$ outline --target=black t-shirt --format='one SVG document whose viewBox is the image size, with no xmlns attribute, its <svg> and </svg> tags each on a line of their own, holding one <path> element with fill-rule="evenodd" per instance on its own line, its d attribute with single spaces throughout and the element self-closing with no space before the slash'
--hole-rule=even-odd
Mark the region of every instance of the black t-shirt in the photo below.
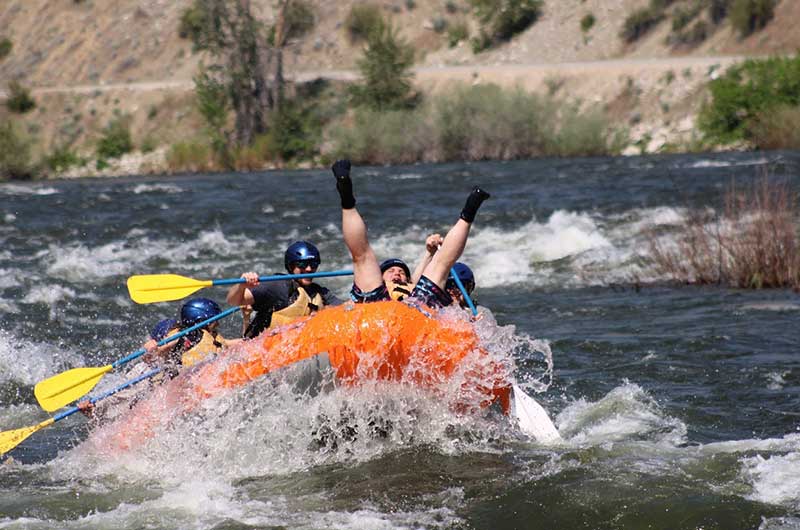
<svg viewBox="0 0 800 530">
<path fill-rule="evenodd" d="M 270 325 L 273 312 L 281 310 L 295 302 L 299 294 L 297 281 L 292 280 L 280 280 L 262 283 L 250 289 L 254 300 L 252 305 L 255 315 L 244 336 L 248 338 L 254 338 Z M 313 282 L 310 286 L 304 287 L 309 297 L 313 299 L 317 294 L 321 296 L 326 306 L 340 305 L 342 301 L 325 288 Z"/>
</svg>

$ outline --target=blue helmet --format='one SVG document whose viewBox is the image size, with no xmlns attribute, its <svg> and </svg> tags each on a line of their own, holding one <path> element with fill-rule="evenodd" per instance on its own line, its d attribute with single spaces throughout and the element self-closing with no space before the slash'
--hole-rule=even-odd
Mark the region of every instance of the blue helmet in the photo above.
<svg viewBox="0 0 800 530">
<path fill-rule="evenodd" d="M 470 268 L 466 264 L 459 262 L 454 264 L 451 274 L 446 283 L 446 290 L 458 290 L 458 286 L 452 276 L 453 271 L 457 275 L 469 295 L 473 291 L 476 285 L 474 275 Z"/>
<path fill-rule="evenodd" d="M 297 241 L 289 246 L 285 253 L 285 266 L 287 271 L 291 272 L 293 264 L 300 262 L 310 262 L 315 268 L 319 266 L 321 262 L 320 253 L 316 246 L 306 241 Z"/>
<path fill-rule="evenodd" d="M 221 313 L 221 309 L 219 305 L 212 300 L 204 298 L 195 298 L 187 302 L 182 306 L 180 314 L 181 320 L 180 319 L 181 326 L 185 328 L 192 326 L 217 315 Z"/>
<path fill-rule="evenodd" d="M 169 332 L 174 329 L 178 326 L 178 322 L 174 319 L 169 318 L 162 320 L 155 325 L 150 332 L 150 336 L 153 340 L 160 341 L 165 338 Z"/>
<path fill-rule="evenodd" d="M 398 258 L 391 258 L 384 261 L 380 264 L 380 269 L 381 273 L 383 273 L 390 268 L 395 266 L 399 267 L 403 269 L 407 277 L 410 281 L 411 275 L 410 270 L 407 264 L 402 260 Z"/>
</svg>

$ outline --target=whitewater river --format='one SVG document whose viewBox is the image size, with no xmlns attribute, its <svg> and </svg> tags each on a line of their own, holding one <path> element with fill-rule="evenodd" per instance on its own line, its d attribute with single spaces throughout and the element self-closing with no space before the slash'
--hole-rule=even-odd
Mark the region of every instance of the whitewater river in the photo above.
<svg viewBox="0 0 800 530">
<path fill-rule="evenodd" d="M 296 394 L 287 381 L 260 381 L 206 403 L 127 451 L 104 452 L 79 413 L 33 434 L 0 462 L 0 528 L 180 529 L 313 528 L 769 529 L 800 528 L 800 295 L 788 290 L 757 291 L 673 285 L 656 272 L 648 256 L 647 233 L 654 224 L 662 238 L 671 239 L 689 207 L 719 207 L 726 185 L 749 182 L 763 170 L 800 185 L 800 153 L 743 154 L 532 161 L 353 169 L 357 198 L 379 257 L 400 256 L 413 263 L 428 232 L 445 230 L 456 218 L 471 186 L 479 183 L 494 195 L 480 211 L 463 259 L 477 273 L 477 301 L 494 314 L 479 324 L 506 338 L 493 346 L 492 354 L 515 358 L 518 380 L 548 410 L 565 441 L 556 447 L 537 446 L 494 410 L 461 415 L 424 389 L 389 383 L 340 388 L 320 395 Z M 50 417 L 35 404 L 33 385 L 69 367 L 105 365 L 137 349 L 154 322 L 177 313 L 179 302 L 140 306 L 130 301 L 124 282 L 133 274 L 170 272 L 201 279 L 238 277 L 243 271 L 281 272 L 285 246 L 298 238 L 317 242 L 323 256 L 322 271 L 350 267 L 339 229 L 340 210 L 330 171 L 290 171 L 253 174 L 203 175 L 0 184 L 0 431 L 33 425 Z M 222 325 L 225 336 L 236 336 L 242 322 L 237 314 Z M 343 296 L 350 286 L 347 277 L 322 281 Z M 106 375 L 99 390 L 122 383 L 124 372 Z M 208 288 L 201 293 L 224 303 L 225 288 Z M 552 352 L 552 377 L 546 376 L 548 350 Z"/>
</svg>

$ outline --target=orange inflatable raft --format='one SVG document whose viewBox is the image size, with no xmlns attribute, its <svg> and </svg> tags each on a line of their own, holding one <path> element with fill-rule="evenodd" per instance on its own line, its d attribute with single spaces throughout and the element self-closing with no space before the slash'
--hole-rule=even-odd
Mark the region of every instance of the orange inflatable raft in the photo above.
<svg viewBox="0 0 800 530">
<path fill-rule="evenodd" d="M 322 310 L 314 315 L 266 332 L 246 345 L 182 375 L 136 406 L 120 434 L 129 441 L 138 434 L 148 437 L 156 425 L 149 425 L 146 418 L 154 416 L 163 420 L 172 413 L 194 409 L 203 399 L 218 395 L 230 389 L 244 385 L 262 376 L 326 352 L 337 380 L 345 384 L 355 384 L 367 380 L 391 380 L 426 386 L 433 390 L 446 387 L 453 377 L 457 377 L 459 392 L 465 399 L 450 399 L 461 410 L 484 407 L 498 401 L 505 413 L 509 411 L 511 366 L 508 361 L 497 361 L 482 348 L 472 324 L 462 319 L 430 317 L 401 302 L 387 301 L 367 304 L 347 304 Z"/>
</svg>

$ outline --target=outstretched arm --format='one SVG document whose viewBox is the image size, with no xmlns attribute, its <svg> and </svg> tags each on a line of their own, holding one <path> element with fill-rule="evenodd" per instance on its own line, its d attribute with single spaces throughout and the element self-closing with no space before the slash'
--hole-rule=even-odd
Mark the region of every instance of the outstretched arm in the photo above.
<svg viewBox="0 0 800 530">
<path fill-rule="evenodd" d="M 426 240 L 425 250 L 418 263 L 409 281 L 412 284 L 416 284 L 422 275 L 424 270 L 433 258 L 439 247 L 442 243 L 443 239 L 440 234 L 436 233 L 428 236 Z"/>
<path fill-rule="evenodd" d="M 433 257 L 430 263 L 425 267 L 423 274 L 440 288 L 444 289 L 445 284 L 451 269 L 463 252 L 469 235 L 470 229 L 478 210 L 483 202 L 490 197 L 490 194 L 476 186 L 469 195 L 458 220 L 445 237 L 441 247 Z"/>
</svg>

